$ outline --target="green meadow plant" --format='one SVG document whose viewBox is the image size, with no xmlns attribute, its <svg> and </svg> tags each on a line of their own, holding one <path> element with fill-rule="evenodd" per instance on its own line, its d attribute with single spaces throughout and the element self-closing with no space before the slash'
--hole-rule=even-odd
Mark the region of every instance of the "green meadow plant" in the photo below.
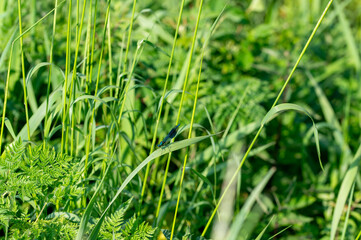
<svg viewBox="0 0 361 240">
<path fill-rule="evenodd" d="M 313 1 L 243 1 L 77 0 L 17 1 L 0 1 L 0 79 L 0 107 L 2 111 L 0 134 L 0 235 L 6 239 L 267 239 L 281 238 L 310 239 L 358 239 L 361 233 L 360 194 L 360 70 L 359 31 L 361 11 L 356 1 L 317 0 Z M 178 132 L 169 144 L 156 147 L 172 128 L 179 125 Z"/>
</svg>

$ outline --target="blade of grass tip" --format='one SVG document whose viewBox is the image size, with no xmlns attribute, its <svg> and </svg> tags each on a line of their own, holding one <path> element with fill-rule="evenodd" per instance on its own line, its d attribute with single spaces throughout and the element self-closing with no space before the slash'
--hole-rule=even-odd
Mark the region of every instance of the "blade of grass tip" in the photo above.
<svg viewBox="0 0 361 240">
<path fill-rule="evenodd" d="M 23 37 L 20 37 L 20 42 L 21 60 L 22 73 L 23 81 L 23 86 L 24 100 L 24 104 L 26 120 L 27 128 L 28 140 L 31 141 L 30 134 L 29 117 L 28 112 L 27 93 L 26 81 L 25 72 L 24 54 L 23 49 Z M 19 30 L 20 36 L 22 33 L 22 25 L 21 6 L 21 0 L 18 0 L 18 10 L 19 26 Z M 29 151 L 31 149 L 29 144 Z"/>
<path fill-rule="evenodd" d="M 17 35 L 18 27 L 16 24 L 10 31 L 9 29 L 9 33 L 12 32 L 12 33 L 6 45 L 1 54 L 0 59 L 0 69 L 2 69 L 4 64 L 5 64 L 6 56 L 8 55 L 9 51 L 11 48 L 12 43 Z"/>
<path fill-rule="evenodd" d="M 282 230 L 269 238 L 268 240 L 272 239 L 279 235 L 283 232 L 287 230 L 289 228 L 293 226 L 291 225 L 287 227 Z"/>
<path fill-rule="evenodd" d="M 262 237 L 270 224 L 273 220 L 275 216 L 274 214 L 266 226 L 257 237 L 255 240 L 261 240 L 262 238 Z"/>
<path fill-rule="evenodd" d="M 9 132 L 15 141 L 16 138 L 16 135 L 14 131 L 11 123 L 7 117 L 5 120 L 5 125 L 7 128 Z"/>
<path fill-rule="evenodd" d="M 44 20 L 46 18 L 57 8 L 63 3 L 66 1 L 64 0 L 61 2 L 60 2 L 58 6 L 57 6 L 46 14 L 25 31 L 12 41 L 10 51 L 10 53 L 8 65 L 7 77 L 5 86 L 4 103 L 3 107 L 2 120 L 0 134 L 0 152 L 1 154 L 2 146 L 2 140 L 5 118 L 7 103 L 8 89 L 9 87 L 10 73 L 12 58 L 13 49 L 15 42 L 28 32 L 38 24 Z"/>
<path fill-rule="evenodd" d="M 338 122 L 337 117 L 333 109 L 331 104 L 313 76 L 308 70 L 306 73 L 309 79 L 311 84 L 314 88 L 317 96 L 318 98 L 324 114 L 326 121 L 334 126 L 338 131 L 337 130 L 337 135 L 334 135 L 335 139 L 340 146 L 341 144 L 341 146 L 345 144 L 341 133 L 342 132 L 342 128 L 340 123 Z"/>
<path fill-rule="evenodd" d="M 49 68 L 48 81 L 47 88 L 46 103 L 45 120 L 44 125 L 45 127 L 48 123 L 49 99 L 50 91 L 50 87 L 52 72 L 53 53 L 54 42 L 56 27 L 56 25 L 57 9 L 55 9 L 53 20 L 52 38 L 51 40 L 50 51 L 49 64 L 50 62 Z M 45 147 L 45 142 L 48 137 L 47 133 L 45 133 L 44 139 L 43 142 Z M 58 0 L 55 0 L 55 6 L 57 6 L 58 2 Z"/>
<path fill-rule="evenodd" d="M 179 12 L 176 29 L 174 36 L 172 48 L 170 57 L 166 76 L 162 95 L 162 99 L 166 98 L 165 97 L 166 92 L 169 78 L 175 49 L 178 35 L 179 28 L 182 17 L 182 16 L 185 0 L 182 0 Z M 155 143 L 158 129 L 164 101 L 161 101 L 160 104 L 158 114 L 154 131 L 153 136 L 152 143 L 150 151 L 150 154 L 154 151 Z M 141 196 L 140 205 L 142 205 L 142 203 L 144 196 L 146 186 L 150 168 L 150 164 L 148 164 L 146 168 L 145 176 L 144 176 L 142 189 Z M 156 218 L 158 217 L 159 211 L 157 211 Z M 155 166 L 156 170 L 157 166 Z"/>
<path fill-rule="evenodd" d="M 280 91 L 271 108 L 273 108 L 277 103 L 279 99 L 283 93 L 291 78 L 298 65 L 302 58 L 304 54 L 315 34 L 325 16 L 333 1 L 334 0 L 330 0 L 324 10 L 316 25 L 306 43 L 300 55 L 295 64 L 288 77 Z M 254 138 L 253 139 L 246 152 L 230 182 L 225 190 L 225 191 L 220 198 L 205 227 L 203 231 L 201 236 L 204 237 L 204 236 L 207 231 L 209 226 L 212 221 L 214 216 L 228 189 L 237 176 L 245 161 L 248 155 L 262 130 L 264 126 L 265 125 L 261 125 Z"/>
<path fill-rule="evenodd" d="M 338 194 L 335 207 L 332 218 L 331 229 L 331 235 L 330 239 L 332 240 L 335 239 L 336 232 L 339 225 L 339 222 L 341 218 L 346 201 L 352 187 L 355 181 L 357 173 L 359 172 L 359 166 L 361 158 L 361 145 L 360 145 L 354 157 L 354 159 L 352 163 L 346 173 L 341 184 Z"/>
<path fill-rule="evenodd" d="M 104 220 L 105 216 L 112 205 L 125 188 L 133 178 L 137 175 L 139 171 L 143 168 L 151 161 L 156 158 L 171 152 L 181 149 L 185 148 L 191 145 L 204 140 L 212 136 L 218 135 L 219 133 L 216 134 L 208 135 L 184 140 L 172 143 L 168 147 L 164 149 L 162 148 L 158 149 L 155 151 L 150 155 L 132 171 L 124 181 L 113 198 L 109 203 L 107 207 L 103 212 L 99 220 L 96 224 L 91 233 L 89 239 L 97 239 L 97 236 L 101 226 Z"/>
</svg>

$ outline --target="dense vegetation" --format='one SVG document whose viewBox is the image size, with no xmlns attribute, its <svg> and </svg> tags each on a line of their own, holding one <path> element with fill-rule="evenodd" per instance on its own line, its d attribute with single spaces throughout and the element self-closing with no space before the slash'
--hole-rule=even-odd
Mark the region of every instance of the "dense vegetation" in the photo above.
<svg viewBox="0 0 361 240">
<path fill-rule="evenodd" d="M 177 1 L 146 0 L 142 1 L 70 0 L 19 1 L 0 1 L 0 107 L 2 111 L 0 140 L 0 236 L 6 239 L 160 239 L 358 239 L 361 234 L 361 180 L 359 170 L 361 155 L 361 62 L 360 58 L 361 28 L 361 6 L 356 0 L 336 1 L 317 0 Z M 171 143 L 156 147 L 176 124 L 180 124 L 177 134 Z"/>
</svg>

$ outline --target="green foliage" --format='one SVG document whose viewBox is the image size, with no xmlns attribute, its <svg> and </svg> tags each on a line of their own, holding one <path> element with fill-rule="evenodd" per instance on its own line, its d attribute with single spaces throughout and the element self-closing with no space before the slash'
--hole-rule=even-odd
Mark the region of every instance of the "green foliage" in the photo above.
<svg viewBox="0 0 361 240">
<path fill-rule="evenodd" d="M 64 218 L 54 218 L 50 220 L 45 220 L 43 219 L 36 222 L 30 223 L 24 219 L 18 219 L 10 229 L 10 239 L 28 240 L 35 239 L 64 239 L 69 240 L 74 239 L 77 229 L 77 224 L 73 223 L 68 220 Z"/>
<path fill-rule="evenodd" d="M 79 227 L 79 220 L 73 218 L 71 213 L 59 214 L 56 212 L 48 215 L 45 219 L 40 216 L 44 209 L 39 212 L 41 206 L 48 208 L 55 205 L 57 209 L 60 203 L 68 205 L 79 199 L 79 196 L 82 192 L 82 187 L 77 187 L 80 174 L 79 165 L 75 162 L 73 158 L 58 153 L 47 145 L 31 146 L 25 146 L 20 139 L 7 147 L 0 160 L 1 186 L 0 191 L 1 195 L 0 216 L 0 222 L 2 226 L 2 230 L 8 229 L 9 233 L 9 239 L 74 239 Z M 99 239 L 128 239 L 132 240 L 149 239 L 153 236 L 155 229 L 145 222 L 139 222 L 135 215 L 129 219 L 124 219 L 127 210 L 131 202 L 131 198 L 118 210 L 105 219 L 100 231 Z"/>
<path fill-rule="evenodd" d="M 38 221 L 39 215 L 43 213 L 44 209 L 54 205 L 56 209 L 60 209 L 58 204 L 76 200 L 81 192 L 81 188 L 76 185 L 80 176 L 78 165 L 73 158 L 58 153 L 47 144 L 43 145 L 26 147 L 20 139 L 7 147 L 0 159 L 0 191 L 1 197 L 0 214 L 0 220 L 4 229 L 9 227 L 11 235 L 14 239 L 26 237 L 29 234 L 24 234 L 24 230 L 29 228 L 34 238 L 41 237 L 49 231 L 45 230 L 53 228 L 59 233 L 63 233 L 62 226 L 57 220 L 50 220 Z M 50 236 L 55 233 L 49 232 Z M 30 236 L 29 239 L 34 239 Z"/>
<path fill-rule="evenodd" d="M 329 0 L 295 0 L 273 1 L 257 0 L 235 1 L 204 1 L 188 83 L 180 117 L 180 131 L 170 148 L 151 150 L 152 136 L 157 144 L 176 122 L 200 0 L 186 1 L 179 29 L 168 85 L 164 81 L 167 73 L 180 2 L 159 0 L 129 1 L 87 0 L 82 30 L 79 35 L 84 1 L 63 1 L 57 9 L 55 35 L 52 34 L 54 11 L 35 26 L 37 21 L 54 8 L 55 0 L 21 1 L 22 30 L 31 29 L 24 37 L 23 49 L 15 41 L 10 63 L 10 49 L 12 42 L 19 34 L 17 1 L 0 1 L 0 80 L 0 109 L 4 110 L 5 84 L 9 83 L 4 133 L 1 140 L 7 147 L 0 159 L 0 236 L 7 234 L 9 239 L 73 239 L 78 235 L 80 219 L 87 219 L 82 236 L 89 237 L 96 223 L 100 232 L 93 238 L 106 239 L 161 238 L 170 239 L 175 199 L 179 186 L 183 160 L 188 157 L 182 190 L 173 239 L 199 239 L 228 181 L 227 176 L 237 167 L 227 167 L 231 161 L 240 161 L 283 84 Z M 318 137 L 313 136 L 313 122 L 306 116 L 293 111 L 287 111 L 265 125 L 230 189 L 231 194 L 225 198 L 227 204 L 219 209 L 204 238 L 212 238 L 223 223 L 225 237 L 266 238 L 274 236 L 292 239 L 321 239 L 325 238 L 352 239 L 361 231 L 359 154 L 361 129 L 360 124 L 360 23 L 361 9 L 358 0 L 340 1 L 335 0 L 277 104 L 296 104 L 311 116 L 318 130 Z M 23 95 L 21 50 L 25 56 L 24 66 L 29 109 L 31 139 L 27 139 L 27 129 Z M 192 140 L 186 140 L 194 103 L 197 75 L 201 72 Z M 164 86 L 166 91 L 159 127 L 155 130 L 162 93 Z M 212 24 L 227 2 L 227 6 L 206 45 Z M 148 179 L 144 182 L 145 160 L 150 162 Z M 162 197 L 160 193 L 166 170 L 168 173 Z M 202 70 L 200 70 L 201 51 L 205 48 Z M 318 162 L 318 149 L 324 168 L 323 173 Z M 162 200 L 159 216 L 155 216 L 157 205 Z M 105 22 L 108 3 L 110 4 L 107 27 Z M 129 197 L 136 203 L 134 208 L 130 208 Z M 49 61 L 51 54 L 53 58 L 51 75 Z M 168 151 L 173 151 L 167 167 Z M 209 140 L 205 135 L 219 133 Z M 47 114 L 45 109 L 48 97 L 49 103 Z M 62 136 L 67 127 L 69 134 Z M 319 148 L 314 147 L 319 138 Z M 62 143 L 65 150 L 60 153 Z M 271 177 L 266 174 L 275 171 Z"/>
<path fill-rule="evenodd" d="M 101 227 L 99 234 L 98 239 L 113 239 L 136 240 L 142 240 L 151 239 L 156 229 L 151 227 L 148 223 L 144 222 L 139 223 L 139 221 L 134 214 L 130 219 L 124 221 L 124 216 L 130 204 L 132 199 L 131 199 L 126 202 L 124 206 L 108 217 L 106 217 L 104 222 Z"/>
<path fill-rule="evenodd" d="M 148 239 L 152 237 L 155 230 L 145 222 L 140 223 L 142 224 L 136 225 L 136 219 L 135 214 L 125 225 L 125 227 L 123 231 L 122 229 L 123 236 L 124 234 L 125 239 L 135 240 Z"/>
</svg>

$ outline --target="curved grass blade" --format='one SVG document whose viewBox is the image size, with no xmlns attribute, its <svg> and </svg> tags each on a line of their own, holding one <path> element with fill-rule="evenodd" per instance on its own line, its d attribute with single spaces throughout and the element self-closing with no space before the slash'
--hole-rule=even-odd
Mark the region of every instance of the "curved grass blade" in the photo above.
<svg viewBox="0 0 361 240">
<path fill-rule="evenodd" d="M 280 113 L 284 111 L 290 110 L 294 110 L 305 114 L 312 120 L 313 126 L 313 130 L 317 152 L 318 157 L 320 166 L 323 171 L 324 171 L 323 165 L 322 165 L 319 141 L 318 131 L 314 121 L 310 114 L 301 106 L 295 104 L 285 103 L 284 104 L 280 104 L 273 107 L 266 115 L 262 121 L 261 125 L 263 125 L 270 121 L 274 118 Z"/>
</svg>

